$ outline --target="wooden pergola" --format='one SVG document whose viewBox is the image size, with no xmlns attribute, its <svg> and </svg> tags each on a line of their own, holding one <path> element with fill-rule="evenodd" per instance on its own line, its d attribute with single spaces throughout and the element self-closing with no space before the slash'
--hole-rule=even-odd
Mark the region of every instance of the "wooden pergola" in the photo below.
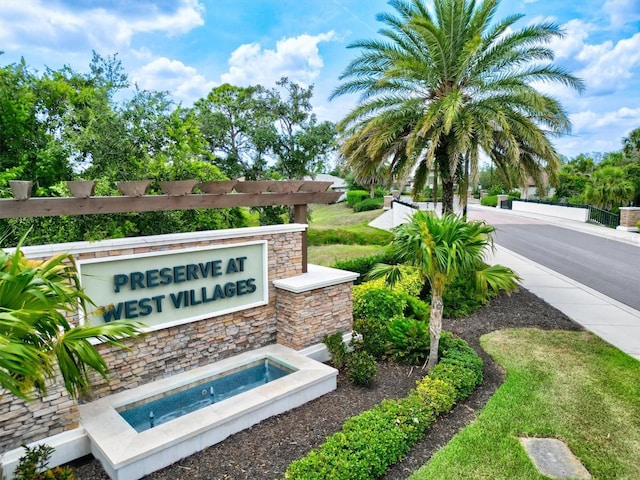
<svg viewBox="0 0 640 480">
<path fill-rule="evenodd" d="M 210 194 L 204 193 L 180 195 L 107 196 L 94 196 L 85 198 L 65 197 L 33 197 L 25 200 L 7 199 L 0 199 L 0 218 L 19 218 L 76 215 L 103 214 L 117 213 L 201 209 L 286 205 L 294 207 L 294 222 L 305 224 L 307 220 L 307 204 L 326 204 L 335 202 L 341 196 L 341 192 L 326 191 L 318 192 L 297 192 L 286 193 L 265 192 L 261 193 L 238 193 Z M 306 232 L 303 232 L 303 261 L 303 272 L 307 272 L 307 243 Z M 282 187 L 283 181 L 278 182 Z"/>
</svg>

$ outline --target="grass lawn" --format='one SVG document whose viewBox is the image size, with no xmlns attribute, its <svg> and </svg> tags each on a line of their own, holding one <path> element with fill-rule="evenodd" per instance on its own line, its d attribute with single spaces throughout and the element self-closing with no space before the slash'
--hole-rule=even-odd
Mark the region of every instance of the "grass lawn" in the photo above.
<svg viewBox="0 0 640 480">
<path fill-rule="evenodd" d="M 333 228 L 351 226 L 364 226 L 382 214 L 382 209 L 355 213 L 352 208 L 348 206 L 345 202 L 340 203 L 327 205 L 314 205 L 310 207 L 310 228 Z"/>
<path fill-rule="evenodd" d="M 321 230 L 323 234 L 336 233 L 343 231 L 373 243 L 387 243 L 386 239 L 382 242 L 379 238 L 386 237 L 387 233 L 367 225 L 371 221 L 381 215 L 382 210 L 378 210 L 356 213 L 344 203 L 329 205 L 315 205 L 311 207 L 311 218 L 309 224 L 309 230 Z M 331 266 L 338 260 L 342 260 L 384 253 L 385 245 L 358 245 L 337 243 L 329 245 L 309 245 L 308 250 L 308 261 L 313 264 Z M 315 238 L 311 232 L 310 238 Z M 325 240 L 327 235 L 322 235 Z"/>
<path fill-rule="evenodd" d="M 376 255 L 384 253 L 386 247 L 375 245 L 330 245 L 308 246 L 308 262 L 313 264 L 325 266 L 332 266 L 337 261 L 351 259 L 357 257 L 362 257 Z"/>
<path fill-rule="evenodd" d="M 472 424 L 459 433 L 422 468 L 412 476 L 412 480 L 435 479 L 545 479 L 535 469 L 518 440 L 520 436 L 557 438 L 565 442 L 596 480 L 640 479 L 640 362 L 609 345 L 594 335 L 584 332 L 544 331 L 532 329 L 515 329 L 495 332 L 481 338 L 482 346 L 507 372 L 507 379 Z"/>
</svg>

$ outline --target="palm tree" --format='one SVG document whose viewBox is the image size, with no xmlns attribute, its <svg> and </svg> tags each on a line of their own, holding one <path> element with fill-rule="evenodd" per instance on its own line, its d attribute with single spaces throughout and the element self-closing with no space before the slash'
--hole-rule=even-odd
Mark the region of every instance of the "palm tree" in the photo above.
<svg viewBox="0 0 640 480">
<path fill-rule="evenodd" d="M 476 290 L 486 295 L 490 291 L 503 290 L 510 293 L 517 288 L 518 276 L 509 268 L 498 265 L 489 266 L 482 261 L 488 247 L 493 247 L 492 234 L 496 228 L 481 221 L 465 221 L 463 217 L 448 213 L 439 218 L 434 212 L 418 211 L 413 216 L 410 221 L 397 227 L 390 248 L 391 255 L 398 265 L 389 265 L 379 264 L 372 270 L 371 277 L 386 276 L 388 283 L 394 284 L 402 274 L 399 265 L 410 265 L 418 269 L 425 283 L 429 282 L 431 289 L 431 301 L 429 327 L 430 337 L 430 350 L 426 368 L 431 369 L 438 362 L 438 350 L 442 326 L 443 304 L 443 295 L 447 287 L 460 277 L 473 276 Z"/>
<path fill-rule="evenodd" d="M 344 142 L 342 153 L 346 158 L 391 159 L 388 175 L 394 176 L 415 168 L 414 195 L 423 189 L 430 169 L 435 165 L 440 175 L 443 191 L 443 212 L 452 212 L 454 187 L 464 169 L 458 168 L 467 154 L 472 171 L 476 170 L 481 150 L 502 168 L 514 167 L 521 179 L 538 178 L 542 169 L 557 170 L 561 161 L 548 136 L 569 132 L 570 126 L 568 116 L 558 101 L 534 88 L 533 82 L 558 83 L 580 90 L 584 87 L 580 80 L 552 64 L 553 53 L 545 44 L 562 34 L 554 23 L 533 24 L 517 30 L 514 25 L 523 16 L 513 15 L 493 23 L 500 0 L 487 0 L 479 4 L 472 0 L 435 0 L 431 9 L 421 0 L 390 0 L 397 15 L 382 13 L 377 18 L 386 25 L 380 32 L 382 38 L 358 41 L 349 46 L 362 51 L 347 67 L 341 78 L 344 82 L 333 91 L 332 98 L 344 94 L 360 94 L 360 104 L 341 121 L 338 127 Z"/>
<path fill-rule="evenodd" d="M 630 181 L 624 167 L 604 166 L 594 172 L 590 180 L 585 189 L 585 199 L 590 203 L 594 204 L 598 207 L 606 210 L 610 210 L 615 207 L 626 206 L 634 197 L 634 183 Z"/>
<path fill-rule="evenodd" d="M 91 386 L 90 374 L 92 370 L 106 378 L 108 368 L 104 360 L 90 341 L 94 339 L 124 348 L 122 340 L 140 333 L 140 324 L 127 321 L 119 321 L 99 326 L 71 326 L 66 315 L 77 315 L 79 307 L 85 311 L 90 301 L 81 289 L 73 257 L 68 254 L 58 255 L 44 261 L 28 260 L 22 253 L 19 245 L 12 254 L 0 249 L 0 385 L 20 398 L 32 399 L 34 389 L 40 393 L 46 392 L 46 381 L 55 378 L 57 364 L 66 389 L 73 399 Z"/>
</svg>

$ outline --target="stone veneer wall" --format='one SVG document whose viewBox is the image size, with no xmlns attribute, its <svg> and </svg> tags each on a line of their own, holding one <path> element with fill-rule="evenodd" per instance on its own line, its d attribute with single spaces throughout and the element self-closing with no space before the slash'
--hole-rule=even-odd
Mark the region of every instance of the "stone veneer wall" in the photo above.
<svg viewBox="0 0 640 480">
<path fill-rule="evenodd" d="M 110 369 L 109 382 L 96 376 L 93 396 L 100 397 L 229 357 L 246 350 L 276 343 L 276 290 L 272 283 L 276 280 L 302 274 L 302 233 L 306 228 L 303 224 L 286 226 L 239 229 L 233 230 L 114 240 L 106 242 L 67 244 L 38 247 L 24 247 L 24 253 L 30 258 L 47 258 L 58 252 L 72 252 L 76 259 L 84 259 L 135 254 L 156 251 L 163 251 L 223 244 L 227 245 L 258 240 L 268 240 L 269 301 L 267 305 L 151 332 L 131 343 L 131 350 L 115 349 L 102 344 L 98 348 Z M 34 401 L 26 403 L 8 392 L 0 390 L 0 452 L 78 427 L 79 417 L 76 402 L 69 398 L 62 384 L 59 380 L 49 387 L 47 395 Z"/>
<path fill-rule="evenodd" d="M 620 207 L 620 226 L 632 229 L 637 229 L 637 224 L 640 220 L 640 207 Z"/>
<path fill-rule="evenodd" d="M 352 297 L 351 292 L 352 282 L 339 284 L 299 293 L 278 289 L 277 300 L 278 323 L 277 328 L 277 343 L 298 350 L 313 344 L 320 343 L 325 334 L 331 335 L 337 331 L 348 332 L 352 331 Z"/>
</svg>

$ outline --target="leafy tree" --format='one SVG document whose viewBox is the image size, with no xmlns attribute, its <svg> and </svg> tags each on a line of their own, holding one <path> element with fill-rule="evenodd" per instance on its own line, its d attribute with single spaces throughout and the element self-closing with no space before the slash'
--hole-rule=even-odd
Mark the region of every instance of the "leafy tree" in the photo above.
<svg viewBox="0 0 640 480">
<path fill-rule="evenodd" d="M 0 69 L 0 171 L 4 172 L 0 180 L 23 179 L 28 175 L 38 188 L 45 189 L 56 182 L 61 177 L 70 175 L 71 169 L 67 162 L 67 151 L 55 140 L 54 133 L 44 120 L 43 112 L 47 111 L 47 96 L 42 95 L 43 82 L 28 70 L 23 58 L 20 63 L 6 66 Z"/>
<path fill-rule="evenodd" d="M 589 184 L 587 184 L 585 191 L 585 197 L 588 202 L 606 210 L 611 210 L 616 207 L 625 206 L 634 198 L 634 184 L 627 178 L 624 167 L 605 166 L 595 171 Z"/>
<path fill-rule="evenodd" d="M 390 248 L 390 255 L 397 264 L 393 265 L 378 264 L 372 271 L 371 276 L 376 277 L 386 276 L 387 282 L 393 285 L 402 275 L 401 265 L 411 265 L 419 271 L 424 283 L 428 282 L 431 288 L 429 331 L 430 335 L 430 352 L 426 366 L 429 370 L 434 367 L 438 360 L 438 349 L 442 326 L 443 304 L 443 295 L 447 289 L 456 279 L 472 276 L 477 292 L 484 294 L 490 291 L 504 290 L 509 293 L 517 288 L 518 277 L 511 269 L 498 265 L 488 266 L 482 261 L 486 250 L 493 245 L 492 234 L 496 228 L 481 221 L 467 221 L 462 217 L 450 214 L 439 217 L 433 212 L 419 211 L 412 216 L 410 221 L 397 227 Z"/>
<path fill-rule="evenodd" d="M 108 371 L 107 364 L 89 340 L 96 339 L 118 347 L 124 347 L 122 340 L 140 334 L 140 324 L 128 321 L 119 321 L 99 326 L 72 326 L 66 316 L 76 314 L 78 308 L 87 309 L 91 302 L 81 289 L 72 255 L 59 255 L 44 261 L 29 260 L 24 257 L 19 246 L 12 254 L 0 249 L 0 385 L 17 396 L 26 399 L 32 398 L 33 389 L 41 393 L 46 392 L 46 381 L 56 376 L 55 363 L 59 368 L 65 387 L 73 399 L 90 387 L 92 370 L 106 378 Z"/>
<path fill-rule="evenodd" d="M 218 165 L 223 173 L 232 179 L 245 175 L 258 165 L 260 171 L 264 168 L 263 157 L 268 151 L 275 138 L 274 116 L 270 108 L 270 101 L 266 91 L 262 86 L 240 87 L 224 84 L 213 89 L 206 98 L 197 101 L 194 108 L 201 131 L 208 144 L 209 151 L 218 157 Z"/>
<path fill-rule="evenodd" d="M 312 112 L 311 100 L 313 91 L 312 87 L 304 88 L 284 77 L 276 84 L 288 95 L 283 99 L 277 89 L 271 91 L 272 101 L 274 106 L 278 133 L 272 148 L 273 153 L 277 159 L 276 168 L 285 178 L 300 179 L 307 175 L 314 175 L 323 171 L 328 155 L 334 151 L 335 125 L 327 121 L 318 123 L 316 116 Z"/>
<path fill-rule="evenodd" d="M 541 81 L 563 84 L 580 90 L 583 86 L 581 81 L 552 64 L 553 51 L 544 44 L 562 35 L 559 28 L 553 23 L 532 24 L 517 30 L 514 25 L 523 16 L 515 14 L 493 24 L 499 0 L 489 0 L 479 3 L 467 0 L 435 0 L 432 9 L 420 0 L 391 0 L 396 15 L 384 13 L 377 16 L 385 26 L 380 32 L 383 38 L 358 41 L 350 46 L 362 51 L 349 65 L 340 79 L 347 80 L 334 90 L 332 97 L 345 94 L 361 93 L 361 102 L 338 126 L 345 141 L 342 150 L 344 156 L 378 161 L 391 158 L 390 176 L 404 175 L 415 167 L 414 188 L 416 193 L 422 191 L 432 165 L 436 165 L 442 182 L 444 212 L 452 212 L 454 186 L 460 179 L 459 166 L 468 154 L 472 172 L 476 169 L 480 150 L 484 151 L 501 171 L 518 173 L 519 181 L 531 176 L 540 184 L 543 167 L 554 173 L 560 165 L 560 159 L 548 137 L 569 131 L 570 122 L 560 103 L 552 97 L 536 90 L 531 83 Z"/>
<path fill-rule="evenodd" d="M 632 130 L 628 136 L 623 138 L 623 153 L 626 157 L 632 161 L 636 162 L 640 162 L 640 128 L 635 128 L 637 129 Z"/>
</svg>

